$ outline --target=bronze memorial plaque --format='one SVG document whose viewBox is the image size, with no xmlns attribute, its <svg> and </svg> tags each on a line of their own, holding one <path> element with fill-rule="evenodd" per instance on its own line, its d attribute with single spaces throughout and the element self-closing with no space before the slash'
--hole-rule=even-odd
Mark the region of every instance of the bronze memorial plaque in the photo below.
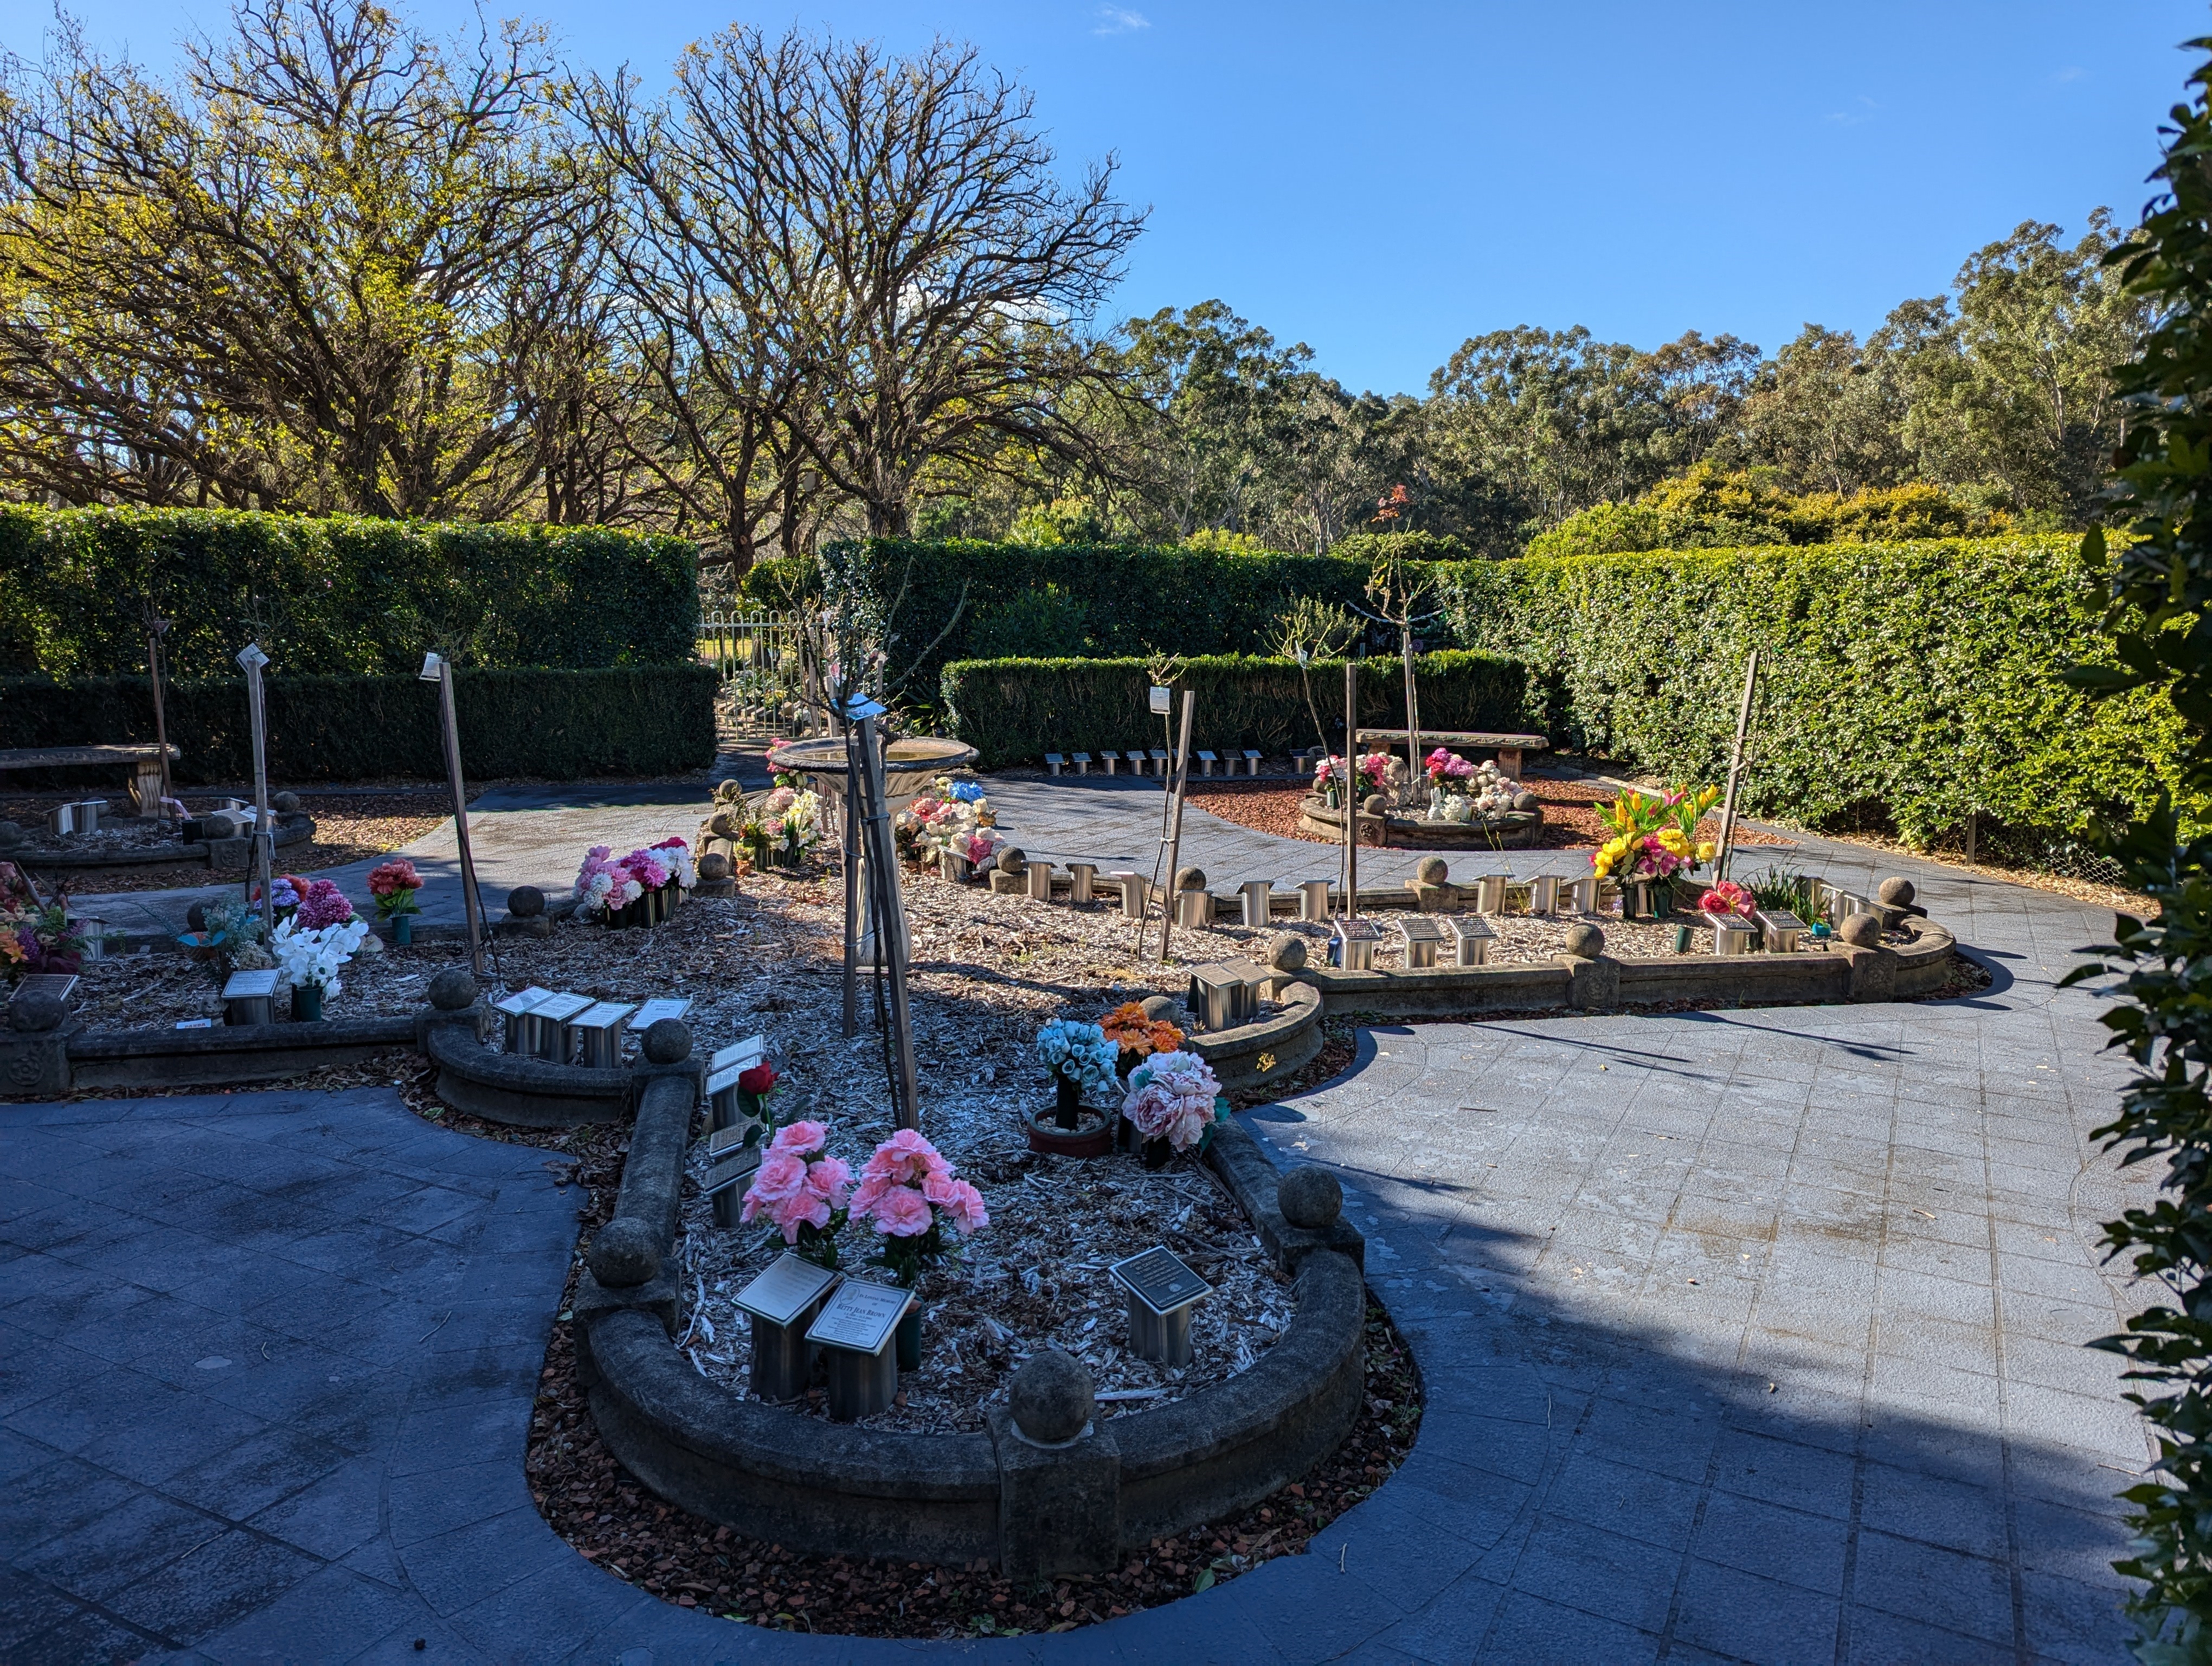
<svg viewBox="0 0 2212 1666">
<path fill-rule="evenodd" d="M 1188 1305 L 1211 1292 L 1211 1287 L 1200 1276 L 1164 1246 L 1156 1246 L 1109 1267 L 1110 1275 L 1156 1314 L 1164 1315 Z"/>
<path fill-rule="evenodd" d="M 736 1305 L 744 1311 L 775 1324 L 788 1325 L 840 1278 L 840 1274 L 818 1267 L 792 1253 L 785 1253 L 748 1284 L 735 1298 Z"/>
<path fill-rule="evenodd" d="M 886 1346 L 912 1299 L 908 1291 L 848 1278 L 808 1329 L 806 1340 L 868 1354 L 878 1353 Z"/>
</svg>

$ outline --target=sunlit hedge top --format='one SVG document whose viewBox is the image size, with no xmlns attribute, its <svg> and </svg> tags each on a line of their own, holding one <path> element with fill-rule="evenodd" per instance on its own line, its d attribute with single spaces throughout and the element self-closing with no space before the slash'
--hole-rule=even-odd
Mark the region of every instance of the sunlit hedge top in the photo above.
<svg viewBox="0 0 2212 1666">
<path fill-rule="evenodd" d="M 0 672 L 43 672 L 61 678 L 134 671 L 144 666 L 146 606 L 171 619 L 170 668 L 180 678 L 233 675 L 231 657 L 249 636 L 258 638 L 279 672 L 396 673 L 413 671 L 433 646 L 473 666 L 574 668 L 682 662 L 694 654 L 696 550 L 686 541 L 602 528 L 390 521 L 354 517 L 306 518 L 229 511 L 112 509 L 57 510 L 0 506 Z"/>
</svg>

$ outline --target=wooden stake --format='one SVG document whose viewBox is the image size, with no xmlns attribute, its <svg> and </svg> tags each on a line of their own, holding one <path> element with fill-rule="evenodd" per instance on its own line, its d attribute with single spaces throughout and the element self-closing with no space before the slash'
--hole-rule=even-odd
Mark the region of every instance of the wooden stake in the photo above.
<svg viewBox="0 0 2212 1666">
<path fill-rule="evenodd" d="M 484 970 L 483 924 L 473 863 L 459 742 L 452 662 L 441 655 L 438 663 L 441 719 L 451 791 L 453 798 L 466 920 L 473 972 L 480 977 Z"/>
<path fill-rule="evenodd" d="M 1164 964 L 1167 959 L 1176 901 L 1176 879 L 1179 857 L 1179 842 L 1188 774 L 1194 706 L 1194 690 L 1184 690 L 1179 733 L 1170 788 L 1167 848 L 1167 904 L 1164 910 L 1163 933 L 1158 960 Z"/>
<path fill-rule="evenodd" d="M 1717 880 L 1726 877 L 1731 842 L 1735 805 L 1758 672 L 1759 654 L 1755 648 L 1749 654 L 1745 681 L 1724 794 L 1719 839 L 1714 863 L 1714 874 Z"/>
<path fill-rule="evenodd" d="M 1343 915 L 1347 920 L 1357 915 L 1357 842 L 1359 806 L 1358 760 L 1356 755 L 1358 681 L 1358 662 L 1348 659 L 1346 664 L 1345 682 L 1346 750 L 1344 758 L 1346 775 L 1344 787 Z"/>
</svg>

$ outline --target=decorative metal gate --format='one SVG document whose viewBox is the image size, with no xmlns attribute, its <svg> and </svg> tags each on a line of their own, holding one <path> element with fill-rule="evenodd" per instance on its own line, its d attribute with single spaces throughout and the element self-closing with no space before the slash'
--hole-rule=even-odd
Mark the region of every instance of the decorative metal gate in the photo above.
<svg viewBox="0 0 2212 1666">
<path fill-rule="evenodd" d="M 805 732 L 802 660 L 795 616 L 787 612 L 763 611 L 744 612 L 710 611 L 703 616 L 699 630 L 700 657 L 718 668 L 733 700 L 735 721 L 742 730 L 776 736 L 791 737 Z"/>
</svg>

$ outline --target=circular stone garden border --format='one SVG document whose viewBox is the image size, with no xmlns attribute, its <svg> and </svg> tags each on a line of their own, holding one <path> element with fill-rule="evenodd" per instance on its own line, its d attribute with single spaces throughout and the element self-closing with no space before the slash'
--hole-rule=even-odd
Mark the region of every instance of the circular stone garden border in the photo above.
<svg viewBox="0 0 2212 1666">
<path fill-rule="evenodd" d="M 1054 1447 L 1032 1442 L 999 1407 L 984 1434 L 916 1435 L 840 1426 L 744 1398 L 702 1376 L 674 1346 L 681 1296 L 669 1268 L 695 1097 L 672 1079 L 644 1085 L 615 1217 L 600 1236 L 629 1251 L 647 1242 L 652 1256 L 593 1256 L 574 1298 L 579 1376 L 606 1447 L 660 1498 L 749 1535 L 802 1550 L 958 1565 L 985 1559 L 1013 1578 L 1104 1571 L 1141 1546 L 1253 1505 L 1295 1480 L 1340 1444 L 1358 1419 L 1364 1387 L 1364 1241 L 1340 1218 L 1318 1229 L 1290 1226 L 1276 1205 L 1274 1172 L 1248 1134 L 1233 1123 L 1221 1125 L 1206 1156 L 1295 1285 L 1295 1315 L 1281 1337 L 1249 1371 L 1170 1406 L 1094 1423 L 1078 1438 Z"/>
<path fill-rule="evenodd" d="M 223 840 L 204 840 L 120 850 L 112 854 L 26 843 L 0 851 L 0 857 L 35 871 L 122 869 L 198 862 L 212 869 L 244 868 L 251 857 L 252 840 L 244 836 Z M 313 818 L 304 811 L 278 814 L 274 844 L 278 850 L 313 839 L 315 830 Z"/>
<path fill-rule="evenodd" d="M 1442 822 L 1397 815 L 1377 816 L 1363 809 L 1357 817 L 1359 837 L 1375 837 L 1383 848 L 1453 850 L 1513 849 L 1534 847 L 1541 832 L 1544 820 L 1540 812 L 1507 811 L 1466 823 Z M 1300 803 L 1300 824 L 1308 831 L 1340 844 L 1343 837 L 1343 814 L 1316 794 L 1307 794 Z"/>
</svg>

